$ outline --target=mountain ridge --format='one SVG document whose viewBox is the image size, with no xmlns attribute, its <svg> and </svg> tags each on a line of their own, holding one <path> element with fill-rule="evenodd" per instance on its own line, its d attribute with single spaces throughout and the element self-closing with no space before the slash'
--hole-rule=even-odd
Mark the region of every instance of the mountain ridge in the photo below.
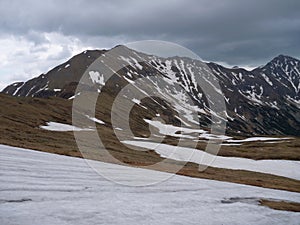
<svg viewBox="0 0 300 225">
<path fill-rule="evenodd" d="M 299 61 L 300 60 L 295 57 L 283 54 L 279 54 L 271 59 L 270 61 L 263 65 L 254 68 L 250 70 L 246 69 L 246 68 L 239 66 L 228 67 L 218 63 L 211 61 L 206 61 L 205 63 L 209 65 L 210 64 L 216 65 L 220 67 L 223 67 L 223 69 L 232 70 L 243 70 L 249 72 L 250 72 L 261 69 L 265 67 L 269 64 L 278 60 L 286 60 L 286 59 Z M 110 50 L 104 49 L 94 49 L 92 50 L 88 49 L 90 50 L 85 50 L 73 56 L 66 61 L 51 69 L 47 72 L 46 73 L 47 74 L 52 71 L 56 69 L 58 69 L 65 66 L 73 59 L 84 54 L 88 54 L 95 55 L 95 53 L 99 52 L 100 53 L 98 57 L 103 53 L 108 51 Z M 38 77 L 45 75 L 45 73 L 42 73 L 36 77 L 34 77 L 26 81 L 20 81 L 14 82 L 4 87 L 2 91 L 0 91 L 2 93 L 13 95 L 12 91 L 8 90 L 10 88 L 9 87 L 13 86 L 17 88 L 21 85 Z M 115 48 L 123 45 L 118 45 L 113 48 Z M 172 57 L 164 57 L 167 59 Z M 178 57 L 179 56 L 175 56 L 173 57 Z"/>
<path fill-rule="evenodd" d="M 300 135 L 299 117 L 300 113 L 300 97 L 299 93 L 300 87 L 300 61 L 295 58 L 281 54 L 275 57 L 265 65 L 254 69 L 250 71 L 242 68 L 228 68 L 213 62 L 205 63 L 219 81 L 221 91 L 225 97 L 227 110 L 228 132 L 236 134 L 246 135 L 253 134 L 271 134 Z M 199 69 L 199 61 L 185 57 L 170 57 L 166 58 L 149 55 L 126 48 L 123 49 L 131 57 L 117 56 L 113 59 L 120 63 L 125 62 L 130 64 L 120 71 L 123 81 L 118 81 L 118 85 L 124 82 L 127 83 L 141 77 L 146 77 L 150 74 L 157 74 L 170 83 L 170 87 L 160 87 L 154 83 L 156 90 L 163 90 L 167 93 L 179 94 L 171 87 L 176 84 L 181 86 L 195 102 L 198 108 L 199 119 L 201 124 L 208 128 L 210 119 L 210 110 L 206 100 L 198 96 L 204 94 L 200 87 L 195 83 L 193 77 L 196 76 Z M 108 51 L 106 50 L 87 50 L 73 57 L 67 61 L 55 67 L 48 72 L 26 82 L 12 83 L 1 92 L 13 96 L 27 96 L 45 98 L 53 96 L 69 99 L 74 98 L 76 88 L 83 73 L 93 61 Z M 95 85 L 95 91 L 102 85 L 96 82 Z M 111 83 L 110 86 L 114 88 L 116 84 Z M 184 110 L 183 114 L 188 114 L 188 110 Z M 186 105 L 187 109 L 191 108 L 190 105 Z M 171 95 L 169 100 L 173 100 Z"/>
</svg>

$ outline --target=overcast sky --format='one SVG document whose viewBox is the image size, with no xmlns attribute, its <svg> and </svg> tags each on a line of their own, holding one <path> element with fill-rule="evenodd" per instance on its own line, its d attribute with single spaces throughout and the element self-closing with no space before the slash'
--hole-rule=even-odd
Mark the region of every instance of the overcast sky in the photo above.
<svg viewBox="0 0 300 225">
<path fill-rule="evenodd" d="M 0 0 L 0 90 L 9 83 L 16 81 L 21 81 L 39 75 L 85 49 L 104 48 L 110 48 L 118 44 L 141 40 L 161 40 L 174 42 L 188 48 L 205 60 L 219 62 L 232 66 L 236 65 L 250 67 L 258 66 L 265 63 L 279 54 L 285 54 L 300 58 L 300 0 L 294 0 L 246 0 L 222 0 L 218 1 L 208 0 L 173 0 L 153 0 L 149 1 L 139 0 L 114 0 L 110 1 L 98 0 L 71 0 L 57 1 L 45 0 L 39 1 L 35 0 L 29 1 Z"/>
</svg>

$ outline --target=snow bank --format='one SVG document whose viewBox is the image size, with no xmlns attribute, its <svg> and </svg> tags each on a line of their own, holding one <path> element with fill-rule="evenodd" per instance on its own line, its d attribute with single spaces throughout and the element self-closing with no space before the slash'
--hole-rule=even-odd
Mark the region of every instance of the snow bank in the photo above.
<svg viewBox="0 0 300 225">
<path fill-rule="evenodd" d="M 88 224 L 159 224 L 163 225 L 170 224 L 207 224 L 212 225 L 247 224 L 247 225 L 299 224 L 300 214 L 291 212 L 273 210 L 266 207 L 258 206 L 256 199 L 267 198 L 282 200 L 300 201 L 300 194 L 296 193 L 236 184 L 181 176 L 176 175 L 167 181 L 155 185 L 144 187 L 130 187 L 118 185 L 108 181 L 100 176 L 87 166 L 86 162 L 82 159 L 22 149 L 0 145 L 0 168 L 1 174 L 0 191 L 0 212 L 1 224 L 41 224 L 46 225 L 61 224 L 65 225 Z M 98 162 L 103 166 L 114 173 L 118 173 L 124 179 L 128 178 L 126 167 Z M 162 173 L 155 171 L 151 171 L 146 175 L 151 176 Z M 241 199 L 231 203 L 225 199 Z M 138 171 L 139 169 L 131 168 Z"/>
<path fill-rule="evenodd" d="M 60 123 L 54 122 L 47 122 L 47 125 L 45 126 L 41 126 L 39 127 L 46 130 L 55 131 L 89 131 L 93 129 L 85 128 L 80 128 L 67 124 Z"/>
<path fill-rule="evenodd" d="M 144 141 L 123 141 L 123 143 L 141 147 L 155 150 L 158 153 L 163 157 L 172 159 L 176 160 L 193 162 L 198 164 L 207 165 L 214 167 L 230 169 L 241 170 L 246 170 L 277 175 L 299 180 L 300 180 L 300 161 L 280 160 L 254 160 L 245 158 L 229 157 L 216 156 L 212 155 L 200 150 L 195 150 L 190 148 L 182 147 L 178 147 L 170 145 L 164 144 L 160 144 L 152 142 Z"/>
</svg>

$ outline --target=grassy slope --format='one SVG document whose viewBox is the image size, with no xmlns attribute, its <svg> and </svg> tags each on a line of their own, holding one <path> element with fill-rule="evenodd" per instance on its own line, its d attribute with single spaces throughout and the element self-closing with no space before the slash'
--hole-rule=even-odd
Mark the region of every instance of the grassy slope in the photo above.
<svg viewBox="0 0 300 225">
<path fill-rule="evenodd" d="M 0 144 L 4 144 L 71 156 L 82 157 L 75 142 L 73 132 L 53 132 L 44 130 L 39 128 L 40 125 L 44 125 L 47 121 L 53 121 L 71 124 L 72 102 L 70 101 L 58 98 L 43 99 L 29 98 L 17 98 L 0 94 Z M 187 163 L 177 174 L 188 176 L 225 181 L 271 188 L 300 192 L 300 181 L 295 180 L 278 176 L 246 171 L 215 168 L 209 168 L 203 172 L 198 171 L 198 165 L 191 163 Z M 274 158 L 299 159 L 299 139 L 295 139 L 290 142 L 281 143 L 277 145 L 266 147 L 259 143 L 248 144 L 244 146 L 231 148 L 227 147 L 221 150 L 222 155 L 255 158 Z M 153 151 L 136 151 L 127 148 L 118 141 L 109 125 L 98 127 L 99 132 L 110 152 L 113 156 L 121 161 L 133 166 L 147 165 L 159 162 L 162 159 Z M 169 162 L 164 164 L 164 167 L 154 167 L 153 169 L 165 171 L 170 171 L 178 162 L 170 160 Z M 111 162 L 109 158 L 102 157 L 96 149 L 96 155 L 89 154 L 89 158 L 95 159 L 107 162 Z M 105 122 L 109 120 L 109 115 L 102 115 Z M 107 103 L 102 101 L 101 107 L 106 107 Z M 132 126 L 141 126 L 138 121 Z M 171 143 L 177 140 L 168 139 Z M 107 97 L 107 102 L 109 102 L 109 97 Z M 103 109 L 105 114 L 107 109 Z M 89 143 L 94 143 L 91 139 Z"/>
</svg>

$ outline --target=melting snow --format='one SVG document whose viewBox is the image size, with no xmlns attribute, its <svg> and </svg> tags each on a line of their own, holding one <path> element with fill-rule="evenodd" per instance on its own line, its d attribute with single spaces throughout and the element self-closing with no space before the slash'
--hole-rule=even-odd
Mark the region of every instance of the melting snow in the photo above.
<svg viewBox="0 0 300 225">
<path fill-rule="evenodd" d="M 90 131 L 91 129 L 86 128 L 82 128 L 76 127 L 72 125 L 60 123 L 54 122 L 47 122 L 47 125 L 45 126 L 40 126 L 40 128 L 51 131 Z"/>
<path fill-rule="evenodd" d="M 28 92 L 27 91 L 26 97 L 29 96 L 29 95 L 34 88 L 36 88 L 35 84 L 34 86 L 32 86 Z"/>
<path fill-rule="evenodd" d="M 135 82 L 131 80 L 124 76 L 123 78 L 129 83 L 134 84 Z"/>
<path fill-rule="evenodd" d="M 168 180 L 154 185 L 143 187 L 132 187 L 117 185 L 100 176 L 87 165 L 86 161 L 82 159 L 40 152 L 0 145 L 1 197 L 0 212 L 1 224 L 41 224 L 45 225 L 62 224 L 120 224 L 159 224 L 163 225 L 172 224 L 208 224 L 212 225 L 229 224 L 269 225 L 278 224 L 299 224 L 300 218 L 299 213 L 274 210 L 260 206 L 254 201 L 239 201 L 229 204 L 224 204 L 224 199 L 238 198 L 243 199 L 258 198 L 266 198 L 282 200 L 300 201 L 300 193 L 290 192 L 210 180 L 193 178 L 175 175 Z M 98 167 L 117 175 L 125 181 L 140 173 L 148 179 L 166 174 L 160 172 L 127 167 L 99 162 L 94 162 Z M 19 202 L 23 199 L 28 201 Z"/>
<path fill-rule="evenodd" d="M 67 99 L 70 100 L 71 100 L 75 98 L 75 97 L 80 95 L 81 93 L 80 92 L 76 94 L 77 95 L 72 96 L 69 98 Z"/>
<path fill-rule="evenodd" d="M 163 123 L 159 121 L 155 121 L 146 119 L 144 119 L 147 123 L 157 128 L 158 129 L 160 134 L 162 134 L 177 137 L 193 138 L 197 138 L 198 136 L 199 135 L 190 136 L 188 135 L 178 134 L 175 132 L 179 132 L 191 134 L 193 133 L 200 134 L 206 133 L 207 132 L 201 129 L 194 129 L 182 127 L 178 127 L 168 124 L 163 124 Z"/>
<path fill-rule="evenodd" d="M 127 58 L 123 56 L 120 56 L 121 59 L 126 62 L 131 66 L 134 68 L 139 68 L 137 69 L 142 70 L 143 68 L 143 66 L 134 58 L 133 57 Z"/>
<path fill-rule="evenodd" d="M 134 141 L 123 141 L 123 143 L 141 147 L 155 150 L 158 153 L 163 157 L 172 159 L 176 160 L 192 162 L 203 165 L 207 165 L 213 167 L 230 169 L 239 170 L 245 170 L 272 174 L 300 180 L 300 174 L 299 170 L 300 166 L 300 162 L 296 161 L 282 160 L 254 160 L 245 158 L 229 157 L 215 156 L 200 150 L 196 150 L 189 148 L 157 143 L 152 142 Z"/>
<path fill-rule="evenodd" d="M 273 86 L 273 84 L 269 78 L 268 76 L 263 73 L 261 74 L 267 83 L 271 86 Z"/>
<path fill-rule="evenodd" d="M 132 99 L 132 103 L 133 102 L 139 105 L 141 104 L 141 101 L 137 99 L 133 98 L 135 99 Z"/>
<path fill-rule="evenodd" d="M 206 133 L 203 134 L 202 134 L 198 137 L 203 138 L 209 140 L 214 139 L 223 140 L 227 140 L 233 138 L 225 135 L 218 135 Z"/>
<path fill-rule="evenodd" d="M 88 118 L 95 122 L 99 124 L 105 124 L 105 122 L 101 120 L 94 117 L 89 117 L 91 116 L 86 115 Z"/>
<path fill-rule="evenodd" d="M 283 138 L 267 137 L 252 137 L 248 138 L 239 140 L 228 140 L 228 142 L 233 142 L 237 143 L 244 142 L 261 141 L 274 141 L 283 140 L 292 139 L 290 138 Z"/>
<path fill-rule="evenodd" d="M 104 86 L 105 84 L 104 80 L 104 76 L 97 71 L 89 71 L 89 74 L 91 79 L 93 83 L 97 83 Z"/>
<path fill-rule="evenodd" d="M 25 84 L 24 82 L 21 86 L 20 84 L 20 87 L 17 88 L 13 94 L 14 97 L 18 92 Z"/>
</svg>

